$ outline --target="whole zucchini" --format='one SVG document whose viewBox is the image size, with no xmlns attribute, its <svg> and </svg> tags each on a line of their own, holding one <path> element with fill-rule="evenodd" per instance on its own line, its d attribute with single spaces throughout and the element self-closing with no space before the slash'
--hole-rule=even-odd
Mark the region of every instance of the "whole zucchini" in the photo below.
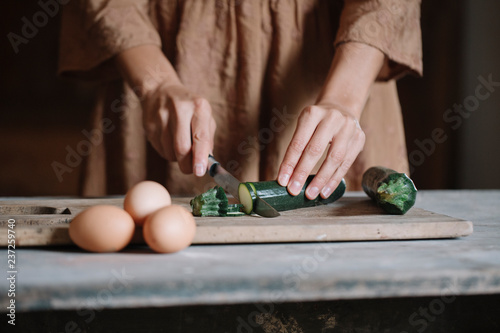
<svg viewBox="0 0 500 333">
<path fill-rule="evenodd" d="M 370 167 L 363 175 L 362 183 L 363 191 L 385 211 L 390 214 L 397 214 L 401 215 L 406 213 L 415 203 L 416 199 L 417 190 L 412 180 L 406 174 L 395 171 L 391 169 L 380 166 Z"/>
<path fill-rule="evenodd" d="M 254 203 L 254 199 L 258 196 L 264 200 L 278 211 L 283 211 L 314 206 L 331 203 L 342 197 L 346 188 L 345 182 L 343 179 L 341 182 L 332 194 L 328 198 L 322 199 L 319 195 L 316 199 L 312 200 L 307 199 L 305 195 L 305 190 L 312 180 L 315 175 L 310 175 L 307 179 L 301 191 L 298 195 L 294 196 L 288 193 L 287 187 L 282 186 L 276 181 L 251 182 L 241 183 L 239 186 L 239 200 L 243 205 L 245 213 L 249 214 L 253 211 Z"/>
</svg>

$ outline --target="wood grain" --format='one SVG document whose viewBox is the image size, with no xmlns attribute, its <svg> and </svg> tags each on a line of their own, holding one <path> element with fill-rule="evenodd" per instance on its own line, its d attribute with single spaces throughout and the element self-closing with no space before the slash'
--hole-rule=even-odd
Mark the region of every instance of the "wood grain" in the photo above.
<svg viewBox="0 0 500 333">
<path fill-rule="evenodd" d="M 473 227 L 471 222 L 413 207 L 406 215 L 387 215 L 370 200 L 363 197 L 351 197 L 347 195 L 338 201 L 328 205 L 283 212 L 280 217 L 268 219 L 257 216 L 229 217 L 196 217 L 197 231 L 193 244 L 254 243 L 347 241 L 450 238 L 466 236 L 472 233 Z M 72 245 L 68 233 L 68 228 L 72 218 L 84 209 L 97 204 L 106 204 L 122 207 L 124 198 L 98 198 L 96 199 L 60 199 L 5 201 L 0 201 L 0 228 L 5 229 L 8 219 L 15 219 L 16 246 Z M 173 198 L 173 202 L 189 209 L 189 198 Z M 8 245 L 7 232 L 3 229 L 0 234 L 0 245 L 4 246 Z M 137 228 L 133 243 L 144 243 L 140 229 Z"/>
</svg>

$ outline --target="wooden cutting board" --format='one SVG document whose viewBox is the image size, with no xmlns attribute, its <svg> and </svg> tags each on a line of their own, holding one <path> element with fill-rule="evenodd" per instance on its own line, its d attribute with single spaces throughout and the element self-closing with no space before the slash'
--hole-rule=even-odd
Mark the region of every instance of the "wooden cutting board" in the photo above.
<svg viewBox="0 0 500 333">
<path fill-rule="evenodd" d="M 406 215 L 387 215 L 368 198 L 347 194 L 343 198 L 332 204 L 283 212 L 281 216 L 276 218 L 263 218 L 255 215 L 239 217 L 196 217 L 197 231 L 193 244 L 248 243 L 340 241 L 421 239 L 452 238 L 467 236 L 473 232 L 473 226 L 471 222 L 413 207 Z M 98 198 L 96 199 L 76 199 L 12 200 L 0 201 L 0 245 L 4 246 L 8 244 L 7 224 L 9 219 L 15 219 L 16 246 L 72 245 L 68 232 L 69 223 L 74 216 L 87 207 L 99 204 L 107 204 L 123 207 L 123 198 Z M 173 198 L 173 202 L 189 208 L 189 198 Z M 133 242 L 139 244 L 144 243 L 140 229 L 137 229 Z"/>
</svg>

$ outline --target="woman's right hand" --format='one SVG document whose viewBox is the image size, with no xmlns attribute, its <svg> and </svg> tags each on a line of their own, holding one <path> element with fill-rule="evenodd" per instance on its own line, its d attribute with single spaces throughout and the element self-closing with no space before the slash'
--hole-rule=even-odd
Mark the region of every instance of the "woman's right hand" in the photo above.
<svg viewBox="0 0 500 333">
<path fill-rule="evenodd" d="M 188 174 L 192 173 L 200 177 L 204 175 L 207 169 L 209 155 L 213 149 L 216 124 L 212 116 L 212 109 L 207 100 L 192 93 L 182 84 L 173 67 L 157 45 L 141 45 L 136 47 L 123 51 L 116 56 L 116 63 L 123 77 L 138 95 L 143 109 L 143 122 L 147 137 L 153 146 L 161 156 L 170 161 L 177 161 L 182 172 Z"/>
<path fill-rule="evenodd" d="M 201 178 L 207 170 L 208 156 L 213 150 L 216 123 L 212 116 L 212 108 L 207 100 L 193 94 L 181 84 L 173 84 L 168 81 L 160 83 L 157 87 L 142 96 L 143 122 L 147 137 L 150 142 L 160 155 L 169 161 L 177 161 L 182 172 L 188 174 L 193 173 Z"/>
</svg>

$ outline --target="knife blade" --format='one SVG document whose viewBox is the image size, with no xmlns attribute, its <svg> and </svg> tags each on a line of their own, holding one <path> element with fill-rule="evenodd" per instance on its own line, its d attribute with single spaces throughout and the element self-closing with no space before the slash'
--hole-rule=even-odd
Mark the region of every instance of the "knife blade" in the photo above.
<svg viewBox="0 0 500 333">
<path fill-rule="evenodd" d="M 280 213 L 273 207 L 263 199 L 261 198 L 256 194 L 256 198 L 254 201 L 254 207 L 253 211 L 257 214 L 264 217 L 276 217 L 280 216 Z"/>
<path fill-rule="evenodd" d="M 211 155 L 209 155 L 208 160 L 208 171 L 210 176 L 214 178 L 215 182 L 234 197 L 239 200 L 238 188 L 240 183 L 240 181 L 223 168 L 217 160 Z"/>
<path fill-rule="evenodd" d="M 209 155 L 208 160 L 208 171 L 210 176 L 214 178 L 215 182 L 239 201 L 239 194 L 238 189 L 240 181 L 223 168 L 217 160 L 211 155 Z M 280 216 L 279 212 L 264 200 L 256 195 L 256 198 L 254 204 L 254 212 L 259 215 L 265 217 L 275 217 Z"/>
</svg>

